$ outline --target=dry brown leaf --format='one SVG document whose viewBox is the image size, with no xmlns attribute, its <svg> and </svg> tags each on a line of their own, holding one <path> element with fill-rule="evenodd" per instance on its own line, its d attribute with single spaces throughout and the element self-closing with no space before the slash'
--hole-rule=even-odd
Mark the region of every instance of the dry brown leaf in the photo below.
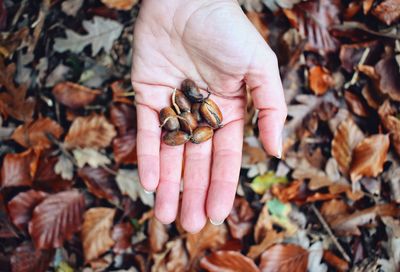
<svg viewBox="0 0 400 272">
<path fill-rule="evenodd" d="M 137 4 L 138 2 L 138 0 L 101 0 L 101 2 L 107 6 L 107 7 L 119 10 L 131 10 L 133 6 Z"/>
<path fill-rule="evenodd" d="M 299 246 L 291 244 L 278 244 L 266 250 L 262 255 L 261 258 L 260 268 L 262 272 L 285 272 L 289 271 L 294 272 L 306 272 L 308 264 L 308 251 Z"/>
<path fill-rule="evenodd" d="M 85 212 L 81 235 L 82 239 L 83 249 L 85 260 L 86 263 L 96 259 L 101 255 L 110 249 L 116 242 L 111 238 L 111 229 L 113 225 L 113 221 L 116 210 L 111 208 L 95 207 L 97 208 L 92 208 Z"/>
<path fill-rule="evenodd" d="M 11 153 L 7 154 L 4 158 L 2 167 L 1 172 L 1 183 L 2 187 L 28 186 L 32 185 L 33 178 L 36 172 L 37 167 L 38 163 L 38 154 L 31 149 L 29 149 L 21 153 L 17 153 L 13 154 Z"/>
<path fill-rule="evenodd" d="M 7 59 L 8 57 L 14 53 L 21 44 L 22 42 L 26 40 L 29 35 L 29 28 L 26 26 L 15 32 L 4 32 L 0 34 L 0 55 Z"/>
<path fill-rule="evenodd" d="M 119 164 L 136 164 L 137 162 L 136 138 L 136 132 L 135 130 L 131 130 L 124 135 L 120 137 L 115 138 L 112 143 L 115 161 Z"/>
<path fill-rule="evenodd" d="M 395 116 L 396 112 L 396 110 L 392 106 L 389 100 L 386 100 L 379 108 L 378 113 L 384 127 L 390 134 L 390 136 L 391 142 L 396 152 L 400 155 L 400 119 L 399 119 Z"/>
<path fill-rule="evenodd" d="M 29 232 L 37 249 L 46 249 L 62 247 L 65 240 L 69 240 L 76 231 L 78 231 L 81 226 L 84 207 L 85 203 L 84 196 L 76 190 L 70 190 L 55 194 L 49 196 L 45 199 L 34 209 L 32 219 L 29 224 Z"/>
<path fill-rule="evenodd" d="M 400 100 L 400 75 L 399 66 L 395 60 L 394 56 L 387 56 L 379 61 L 375 66 L 375 70 L 379 78 L 379 90 L 383 93 L 388 95 L 392 99 L 399 102 Z M 398 6 L 400 10 L 400 5 L 398 5 Z"/>
<path fill-rule="evenodd" d="M 282 202 L 286 203 L 287 202 L 292 202 L 300 203 L 304 201 L 306 196 L 306 185 L 304 181 L 305 180 L 294 180 L 296 181 L 292 181 L 289 185 L 274 185 L 271 190 L 272 195 L 276 197 Z"/>
<path fill-rule="evenodd" d="M 22 192 L 15 196 L 7 205 L 12 222 L 16 226 L 21 230 L 27 230 L 27 225 L 30 220 L 32 216 L 32 213 L 36 205 L 37 205 L 48 195 L 44 192 L 32 190 L 28 190 L 30 191 Z"/>
<path fill-rule="evenodd" d="M 200 266 L 204 269 L 211 272 L 217 272 L 221 271 L 228 272 L 244 271 L 249 272 L 258 272 L 260 271 L 253 261 L 253 260 L 243 255 L 239 252 L 235 251 L 218 251 L 214 252 L 207 256 L 202 258 L 200 262 Z"/>
<path fill-rule="evenodd" d="M 148 230 L 148 234 L 151 252 L 156 253 L 157 253 L 163 250 L 164 248 L 165 243 L 169 240 L 169 236 L 165 225 L 163 224 L 154 217 L 152 217 L 149 222 Z"/>
<path fill-rule="evenodd" d="M 233 207 L 227 219 L 228 226 L 232 237 L 237 239 L 241 239 L 245 236 L 250 233 L 251 229 L 253 226 L 252 220 L 254 217 L 254 213 L 252 209 L 246 199 L 237 197 L 234 201 Z"/>
<path fill-rule="evenodd" d="M 357 115 L 362 117 L 366 117 L 369 115 L 364 104 L 358 96 L 349 91 L 345 91 L 344 94 L 345 99 L 351 111 L 352 112 Z"/>
<path fill-rule="evenodd" d="M 400 209 L 394 204 L 381 204 L 359 211 L 355 212 L 346 216 L 341 216 L 331 222 L 330 225 L 338 234 L 343 235 L 362 235 L 358 227 L 363 225 L 370 224 L 374 222 L 377 216 L 382 217 L 387 216 L 398 217 L 400 214 Z"/>
<path fill-rule="evenodd" d="M 313 67 L 309 69 L 309 79 L 308 77 L 310 89 L 312 90 L 314 94 L 318 95 L 322 95 L 326 93 L 333 84 L 333 78 L 330 72 L 325 67 L 319 66 L 313 66 Z"/>
<path fill-rule="evenodd" d="M 355 182 L 359 180 L 362 176 L 369 177 L 375 177 L 382 172 L 384 163 L 388 152 L 390 143 L 388 135 L 378 134 L 364 139 L 357 145 L 353 151 L 352 156 L 352 160 L 350 170 L 350 176 L 352 181 Z"/>
<path fill-rule="evenodd" d="M 182 239 L 176 239 L 169 241 L 166 245 L 166 250 L 158 254 L 153 254 L 154 264 L 151 270 L 153 272 L 168 272 L 172 271 L 177 272 L 183 272 L 190 271 L 188 268 L 189 259 L 185 250 L 184 245 Z"/>
<path fill-rule="evenodd" d="M 271 217 L 268 210 L 268 205 L 263 205 L 263 207 L 260 213 L 255 226 L 254 231 L 254 238 L 256 242 L 256 243 L 260 243 L 261 241 L 265 239 L 266 235 L 271 231 L 273 231 L 273 229 Z"/>
<path fill-rule="evenodd" d="M 390 25 L 397 22 L 400 18 L 400 4 L 398 0 L 385 0 L 381 2 L 370 12 L 380 20 L 388 25 Z"/>
<path fill-rule="evenodd" d="M 361 131 L 352 119 L 348 118 L 339 125 L 333 137 L 331 150 L 332 156 L 338 164 L 339 169 L 342 174 L 346 176 L 349 174 L 349 170 L 351 165 L 352 159 L 353 150 L 357 145 L 364 137 L 363 133 Z"/>
<path fill-rule="evenodd" d="M 31 147 L 37 149 L 49 148 L 52 144 L 46 134 L 51 134 L 54 138 L 58 139 L 61 135 L 63 131 L 62 127 L 55 121 L 51 119 L 46 117 L 47 118 L 40 118 L 32 122 L 26 123 L 17 127 L 11 137 L 15 141 L 21 145 L 28 148 Z"/>
<path fill-rule="evenodd" d="M 52 92 L 58 102 L 72 109 L 76 109 L 81 108 L 91 103 L 95 100 L 97 96 L 101 94 L 101 91 L 91 89 L 81 85 L 71 82 L 61 82 L 54 86 Z"/>
<path fill-rule="evenodd" d="M 258 257 L 270 247 L 275 244 L 280 242 L 285 236 L 285 232 L 279 232 L 279 233 L 274 230 L 270 230 L 272 231 L 267 231 L 267 232 L 264 238 L 261 242 L 260 244 L 255 245 L 251 246 L 249 251 L 247 254 L 248 257 L 254 259 L 258 258 Z"/>
<path fill-rule="evenodd" d="M 246 14 L 248 18 L 261 35 L 267 42 L 268 40 L 269 34 L 270 32 L 265 21 L 266 15 L 265 13 L 260 13 L 253 11 L 247 11 Z"/>
<path fill-rule="evenodd" d="M 112 239 L 116 242 L 112 250 L 116 253 L 122 253 L 126 251 L 132 244 L 131 240 L 134 233 L 133 225 L 129 222 L 122 222 L 124 223 L 119 223 L 114 226 L 112 232 Z"/>
<path fill-rule="evenodd" d="M 136 113 L 135 108 L 129 105 L 121 103 L 114 103 L 110 108 L 110 119 L 112 123 L 116 128 L 118 131 L 118 135 L 122 136 L 128 133 L 129 131 L 136 130 Z"/>
<path fill-rule="evenodd" d="M 217 226 L 213 225 L 208 221 L 206 225 L 199 233 L 191 234 L 191 233 L 187 235 L 186 246 L 190 256 L 190 259 L 193 260 L 200 255 L 204 254 L 204 251 L 208 249 L 215 250 L 222 246 L 227 240 L 227 228 L 224 224 Z"/>
<path fill-rule="evenodd" d="M 116 136 L 116 132 L 114 126 L 102 115 L 98 115 L 94 114 L 86 117 L 79 117 L 75 119 L 71 126 L 65 139 L 65 144 L 66 148 L 90 148 L 97 149 L 104 148 L 109 146 L 112 140 Z"/>
<path fill-rule="evenodd" d="M 340 258 L 333 253 L 329 250 L 324 250 L 323 257 L 324 260 L 329 264 L 335 268 L 337 272 L 348 271 L 349 269 L 349 263 L 346 261 Z"/>
<path fill-rule="evenodd" d="M 321 207 L 321 214 L 328 223 L 332 222 L 336 219 L 342 216 L 347 216 L 349 213 L 350 208 L 349 207 L 343 200 L 339 199 L 332 199 L 332 200 L 324 202 Z"/>
<path fill-rule="evenodd" d="M 54 250 L 41 250 L 35 249 L 31 242 L 25 242 L 17 247 L 13 253 L 11 259 L 12 272 L 44 272 L 48 271 L 48 267 L 54 256 Z"/>
<path fill-rule="evenodd" d="M 358 43 L 352 44 L 343 44 L 341 45 L 339 57 L 341 62 L 342 67 L 349 73 L 353 72 L 359 63 L 366 49 L 370 51 L 367 57 L 363 63 L 369 65 L 376 62 L 376 57 L 374 57 L 380 53 L 382 46 L 376 39 L 375 41 Z"/>
</svg>

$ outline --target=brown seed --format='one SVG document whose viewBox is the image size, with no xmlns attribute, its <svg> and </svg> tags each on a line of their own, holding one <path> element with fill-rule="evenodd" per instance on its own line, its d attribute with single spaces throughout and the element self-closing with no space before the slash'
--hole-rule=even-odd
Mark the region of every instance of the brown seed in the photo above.
<svg viewBox="0 0 400 272">
<path fill-rule="evenodd" d="M 183 92 L 177 90 L 175 94 L 175 102 L 177 106 L 178 106 L 181 111 L 185 112 L 189 112 L 191 109 L 191 104 L 187 97 L 185 96 Z"/>
<path fill-rule="evenodd" d="M 181 129 L 186 132 L 190 134 L 192 133 L 195 128 L 196 130 L 197 125 L 198 125 L 197 121 L 192 113 L 188 112 L 182 112 L 180 115 L 180 117 L 184 119 L 180 119 L 179 120 Z"/>
<path fill-rule="evenodd" d="M 195 129 L 191 138 L 191 141 L 196 144 L 198 144 L 206 141 L 213 137 L 213 133 L 214 133 L 212 128 L 208 126 L 202 126 Z"/>
<path fill-rule="evenodd" d="M 202 116 L 211 127 L 215 129 L 221 127 L 223 119 L 222 113 L 217 105 L 214 101 L 210 99 L 207 99 L 202 102 L 200 109 L 200 112 Z"/>
<path fill-rule="evenodd" d="M 193 80 L 189 79 L 185 79 L 182 83 L 181 85 L 181 89 L 188 99 L 193 102 L 199 102 L 203 101 L 203 96 L 200 92 L 197 86 Z"/>
<path fill-rule="evenodd" d="M 173 131 L 171 132 L 167 132 L 163 137 L 163 142 L 168 145 L 173 146 L 181 145 L 184 144 L 190 140 L 190 135 L 182 131 Z"/>
<path fill-rule="evenodd" d="M 160 118 L 161 126 L 165 128 L 167 130 L 172 131 L 176 130 L 180 128 L 179 122 L 176 114 L 174 110 L 170 107 L 164 107 L 160 112 Z"/>
<path fill-rule="evenodd" d="M 197 122 L 201 122 L 202 121 L 202 117 L 200 111 L 201 103 L 193 103 L 191 108 L 191 112 L 194 116 L 197 121 Z"/>
</svg>

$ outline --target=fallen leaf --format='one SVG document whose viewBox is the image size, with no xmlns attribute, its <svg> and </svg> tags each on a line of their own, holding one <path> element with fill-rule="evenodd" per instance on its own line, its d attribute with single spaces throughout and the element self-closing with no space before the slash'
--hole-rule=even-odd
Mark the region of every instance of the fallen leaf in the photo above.
<svg viewBox="0 0 400 272">
<path fill-rule="evenodd" d="M 349 263 L 346 261 L 340 258 L 333 253 L 329 250 L 324 250 L 323 257 L 324 260 L 330 265 L 336 269 L 336 271 L 348 271 L 349 269 Z"/>
<path fill-rule="evenodd" d="M 204 254 L 205 250 L 215 250 L 221 247 L 227 241 L 227 237 L 228 233 L 226 226 L 224 224 L 217 226 L 211 224 L 211 223 L 207 222 L 206 226 L 199 232 L 194 234 L 190 233 L 187 236 L 186 243 L 186 247 L 189 253 L 190 260 L 194 260 L 196 258 L 200 257 L 200 255 Z"/>
<path fill-rule="evenodd" d="M 326 93 L 330 88 L 333 84 L 333 78 L 329 70 L 324 67 L 320 66 L 313 66 L 313 67 L 309 69 L 309 77 L 308 77 L 310 89 L 312 90 L 314 94 L 318 95 L 322 95 Z"/>
<path fill-rule="evenodd" d="M 305 200 L 306 194 L 305 189 L 306 191 L 306 185 L 304 181 L 302 180 L 295 180 L 286 186 L 284 185 L 274 185 L 271 190 L 272 195 L 276 197 L 282 202 L 302 202 Z"/>
<path fill-rule="evenodd" d="M 400 8 L 398 0 L 384 0 L 372 9 L 371 14 L 372 14 L 387 25 L 392 25 L 392 24 L 397 22 L 400 18 Z"/>
<path fill-rule="evenodd" d="M 239 252 L 233 251 L 218 251 L 214 252 L 207 256 L 202 258 L 200 262 L 200 266 L 204 269 L 211 272 L 215 272 L 224 271 L 228 272 L 241 271 L 258 272 L 260 271 L 255 264 L 253 260 L 243 255 Z"/>
<path fill-rule="evenodd" d="M 95 149 L 104 148 L 109 146 L 112 140 L 116 136 L 116 132 L 114 126 L 108 122 L 108 120 L 102 115 L 98 115 L 94 114 L 86 117 L 79 117 L 75 119 L 70 128 L 65 138 L 65 147 L 70 149 L 75 148 L 91 148 Z"/>
<path fill-rule="evenodd" d="M 120 169 L 117 174 L 116 179 L 117 184 L 120 190 L 123 195 L 128 195 L 134 202 L 139 197 L 143 204 L 152 207 L 154 206 L 154 195 L 145 193 L 144 190 L 139 181 L 139 178 L 137 170 L 128 170 Z"/>
<path fill-rule="evenodd" d="M 258 194 L 264 194 L 272 185 L 282 183 L 287 183 L 288 181 L 286 177 L 279 177 L 275 176 L 274 172 L 271 171 L 261 176 L 256 177 L 251 183 L 250 186 L 253 190 L 255 192 Z"/>
<path fill-rule="evenodd" d="M 51 134 L 55 139 L 59 138 L 63 132 L 62 127 L 55 121 L 49 118 L 40 118 L 36 120 L 22 125 L 17 127 L 12 135 L 12 139 L 21 145 L 25 147 L 30 148 L 29 147 L 42 149 L 51 147 L 52 144 L 48 138 L 46 134 Z"/>
<path fill-rule="evenodd" d="M 74 17 L 82 6 L 83 2 L 83 0 L 65 0 L 67 1 L 63 1 L 61 5 L 61 10 L 66 14 Z"/>
<path fill-rule="evenodd" d="M 169 237 L 166 226 L 159 221 L 154 217 L 153 217 L 149 220 L 148 231 L 147 229 L 150 248 L 152 253 L 158 253 L 164 249 L 164 246 L 169 239 Z"/>
<path fill-rule="evenodd" d="M 36 173 L 34 179 L 34 183 L 33 185 L 34 189 L 53 193 L 68 190 L 72 187 L 72 182 L 69 180 L 63 179 L 60 175 L 55 172 L 55 167 L 59 161 L 59 157 L 51 155 L 52 150 L 45 151 L 40 157 L 39 162 Z M 73 167 L 71 164 L 71 170 L 71 175 L 73 175 Z"/>
<path fill-rule="evenodd" d="M 112 8 L 119 10 L 131 10 L 133 6 L 137 4 L 138 2 L 138 0 L 101 0 L 101 2 L 107 6 L 107 7 Z"/>
<path fill-rule="evenodd" d="M 362 117 L 366 117 L 369 115 L 366 108 L 364 104 L 358 96 L 349 91 L 345 91 L 344 94 L 345 99 L 351 111 L 352 112 L 357 115 Z"/>
<path fill-rule="evenodd" d="M 29 231 L 36 249 L 48 249 L 62 247 L 65 240 L 69 240 L 76 231 L 78 231 L 81 226 L 84 207 L 85 204 L 83 195 L 76 190 L 72 190 L 68 191 L 65 191 L 55 194 L 49 196 L 34 208 L 32 219 L 29 224 Z"/>
<path fill-rule="evenodd" d="M 272 224 L 275 224 L 286 230 L 289 236 L 297 232 L 298 226 L 291 221 L 290 216 L 291 212 L 292 214 L 292 207 L 290 204 L 281 202 L 277 199 L 275 198 L 266 202 L 265 205 L 267 206 L 269 214 L 271 215 L 270 218 Z"/>
<path fill-rule="evenodd" d="M 73 152 L 74 157 L 76 161 L 78 167 L 81 168 L 87 164 L 92 167 L 95 168 L 102 166 L 104 166 L 111 163 L 111 160 L 105 155 L 94 149 L 90 148 L 84 148 L 82 149 L 74 149 Z"/>
<path fill-rule="evenodd" d="M 68 82 L 61 82 L 53 87 L 52 92 L 56 100 L 60 103 L 72 109 L 76 109 L 81 108 L 93 102 L 102 92 L 98 90 L 94 90 L 78 84 L 72 82 L 66 81 Z"/>
<path fill-rule="evenodd" d="M 358 144 L 365 138 L 362 132 L 351 118 L 348 118 L 339 125 L 333 137 L 331 150 L 332 156 L 337 162 L 341 173 L 346 176 L 349 174 L 349 170 L 352 162 L 353 151 Z"/>
<path fill-rule="evenodd" d="M 8 202 L 7 207 L 13 224 L 21 230 L 26 230 L 28 224 L 31 219 L 33 210 L 47 195 L 45 192 L 30 190 L 25 192 L 21 192 Z"/>
<path fill-rule="evenodd" d="M 290 23 L 299 30 L 301 36 L 306 37 L 308 42 L 306 48 L 315 51 L 321 50 L 325 52 L 335 51 L 338 47 L 338 42 L 330 33 L 330 27 L 335 24 L 339 24 L 339 13 L 340 11 L 338 7 L 341 2 L 335 1 L 324 0 L 320 1 L 312 1 L 302 2 L 296 5 L 291 9 L 285 9 L 283 10 Z"/>
<path fill-rule="evenodd" d="M 110 85 L 110 87 L 112 91 L 112 101 L 116 103 L 113 105 L 120 103 L 128 105 L 133 106 L 134 104 L 133 100 L 129 97 L 134 96 L 135 92 L 134 92 L 130 83 L 124 80 L 117 80 Z"/>
<path fill-rule="evenodd" d="M 1 177 L 2 187 L 28 186 L 32 185 L 34 175 L 37 167 L 38 159 L 36 154 L 31 148 L 21 153 L 16 153 L 14 154 L 10 153 L 5 155 L 1 171 Z"/>
<path fill-rule="evenodd" d="M 233 207 L 228 217 L 227 216 L 227 221 L 229 228 L 231 234 L 233 238 L 237 239 L 241 239 L 250 233 L 253 226 L 253 222 L 252 221 L 254 217 L 254 213 L 248 202 L 243 198 L 236 197 L 234 201 Z"/>
<path fill-rule="evenodd" d="M 343 216 L 347 216 L 350 212 L 350 208 L 343 200 L 339 199 L 334 199 L 327 201 L 323 202 L 322 206 L 321 207 L 321 214 L 328 223 L 330 223 L 339 218 Z"/>
<path fill-rule="evenodd" d="M 254 259 L 258 258 L 259 256 L 269 248 L 275 244 L 281 242 L 285 236 L 285 232 L 279 232 L 279 233 L 274 230 L 270 230 L 272 231 L 267 231 L 264 238 L 261 242 L 261 243 L 254 245 L 251 246 L 249 251 L 247 254 L 248 257 Z"/>
<path fill-rule="evenodd" d="M 132 242 L 131 242 L 134 231 L 132 224 L 128 222 L 125 222 L 121 223 L 115 224 L 112 230 L 112 233 L 111 237 L 115 242 L 114 248 L 113 246 L 113 251 L 118 254 L 126 252 L 132 245 Z"/>
<path fill-rule="evenodd" d="M 6 59 L 16 51 L 24 42 L 25 41 L 26 43 L 27 38 L 29 35 L 29 28 L 25 26 L 26 27 L 23 27 L 17 31 L 13 32 L 5 32 L 7 33 L 2 32 L 0 35 L 0 55 L 1 55 Z M 0 5 L 0 14 L 2 9 Z M 0 21 L 2 21 L 1 18 Z"/>
<path fill-rule="evenodd" d="M 375 66 L 375 70 L 379 78 L 379 90 L 383 93 L 388 95 L 392 99 L 399 102 L 400 100 L 400 79 L 399 81 L 400 75 L 399 66 L 393 56 L 388 56 L 381 59 Z M 399 10 L 400 12 L 400 7 Z"/>
<path fill-rule="evenodd" d="M 64 179 L 68 180 L 72 180 L 74 175 L 74 169 L 72 161 L 67 157 L 65 155 L 61 154 L 58 158 L 57 162 L 54 166 L 54 172 L 59 175 Z"/>
<path fill-rule="evenodd" d="M 264 252 L 261 256 L 260 269 L 264 272 L 272 271 L 275 272 L 283 272 L 287 271 L 298 272 L 303 272 L 307 271 L 308 262 L 308 258 L 309 252 L 301 247 L 293 244 L 277 244 Z"/>
<path fill-rule="evenodd" d="M 391 142 L 396 152 L 400 155 L 400 119 L 395 116 L 396 112 L 394 108 L 391 104 L 389 100 L 387 100 L 379 107 L 378 112 L 379 116 L 385 129 L 390 133 L 390 136 Z"/>
<path fill-rule="evenodd" d="M 352 181 L 355 182 L 359 180 L 362 176 L 369 177 L 375 177 L 382 172 L 384 163 L 388 152 L 390 143 L 388 135 L 378 134 L 364 139 L 357 145 L 353 151 L 352 160 L 350 170 L 350 176 Z"/>
<path fill-rule="evenodd" d="M 113 221 L 116 210 L 111 208 L 96 207 L 90 209 L 85 212 L 81 235 L 82 239 L 83 249 L 85 261 L 87 263 L 98 258 L 101 255 L 109 250 L 116 242 L 111 238 L 111 229 L 113 225 Z"/>
<path fill-rule="evenodd" d="M 353 235 L 357 236 L 362 235 L 358 227 L 375 222 L 376 217 L 392 216 L 396 217 L 400 215 L 400 211 L 395 204 L 379 204 L 372 207 L 363 210 L 357 211 L 353 213 L 346 216 L 341 216 L 331 222 L 330 225 L 338 234 L 343 235 Z"/>
<path fill-rule="evenodd" d="M 105 199 L 113 203 L 119 203 L 119 199 L 120 193 L 112 175 L 108 171 L 103 168 L 82 167 L 78 172 L 78 176 L 83 179 L 88 189 L 88 191 L 95 195 L 96 197 Z"/>
<path fill-rule="evenodd" d="M 113 149 L 115 161 L 119 164 L 137 164 L 137 160 L 136 139 L 136 131 L 132 130 L 120 137 L 116 137 L 113 141 L 112 146 L 113 144 Z"/>
<path fill-rule="evenodd" d="M 87 45 L 91 45 L 92 52 L 92 56 L 96 56 L 100 51 L 103 48 L 106 53 L 109 53 L 112 47 L 113 43 L 120 35 L 122 33 L 123 27 L 119 22 L 101 17 L 95 15 L 92 21 L 87 20 L 83 21 L 83 28 L 87 31 L 88 35 L 82 35 L 75 32 L 69 29 L 66 30 L 66 38 L 55 38 L 54 50 L 61 53 L 66 51 L 70 51 L 76 53 L 80 53 Z"/>
<path fill-rule="evenodd" d="M 363 63 L 368 65 L 372 65 L 377 60 L 375 56 L 379 55 L 382 49 L 381 44 L 377 41 L 370 41 L 372 42 L 367 42 L 351 44 L 341 44 L 339 56 L 343 68 L 349 73 L 353 72 L 360 63 L 360 61 L 365 51 L 365 50 L 369 50 L 369 54 Z"/>
<path fill-rule="evenodd" d="M 44 272 L 48 271 L 48 268 L 54 256 L 54 252 L 50 250 L 41 250 L 35 249 L 33 245 L 29 241 L 18 246 L 14 251 L 11 257 L 11 266 L 13 272 L 27 272 L 31 271 L 40 272 Z"/>
<path fill-rule="evenodd" d="M 120 103 L 114 103 L 110 108 L 110 119 L 112 123 L 116 128 L 117 129 L 120 136 L 122 136 L 128 133 L 129 131 L 136 130 L 136 113 L 135 108 L 126 104 Z"/>
<path fill-rule="evenodd" d="M 265 20 L 266 16 L 266 14 L 265 13 L 261 13 L 255 12 L 249 11 L 251 12 L 246 12 L 246 16 L 264 39 L 264 40 L 268 41 L 269 31 Z"/>
<path fill-rule="evenodd" d="M 274 231 L 273 228 L 271 217 L 268 210 L 268 205 L 263 205 L 261 212 L 259 214 L 256 224 L 254 228 L 254 238 L 256 243 L 259 243 L 266 239 L 266 234 L 267 236 L 270 231 Z"/>
<path fill-rule="evenodd" d="M 166 250 L 161 253 L 153 255 L 154 263 L 151 270 L 153 272 L 167 272 L 171 271 L 178 272 L 183 272 L 188 271 L 187 264 L 188 266 L 188 257 L 183 245 L 184 245 L 182 239 L 175 239 L 170 241 L 166 245 Z"/>
</svg>

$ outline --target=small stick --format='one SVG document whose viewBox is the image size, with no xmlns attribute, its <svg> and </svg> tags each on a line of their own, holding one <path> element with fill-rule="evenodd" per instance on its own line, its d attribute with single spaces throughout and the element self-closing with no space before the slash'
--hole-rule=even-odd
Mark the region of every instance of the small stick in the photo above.
<svg viewBox="0 0 400 272">
<path fill-rule="evenodd" d="M 313 203 L 312 205 L 311 203 L 311 207 L 313 211 L 322 225 L 329 235 L 335 245 L 347 262 L 351 262 L 351 260 L 350 258 L 345 251 L 334 235 L 328 224 Z"/>
<path fill-rule="evenodd" d="M 177 104 L 176 103 L 176 93 L 177 89 L 175 87 L 172 94 L 172 103 L 178 115 L 182 113 L 181 112 Z"/>
<path fill-rule="evenodd" d="M 351 79 L 349 83 L 348 81 L 344 86 L 345 88 L 349 88 L 351 86 L 355 84 L 358 79 L 359 75 L 359 71 L 357 70 L 356 70 Z M 359 65 L 363 65 L 367 58 L 369 54 L 370 50 L 370 49 L 368 46 L 364 51 L 362 55 L 358 64 Z"/>
<path fill-rule="evenodd" d="M 171 118 L 175 117 L 177 116 L 170 116 L 166 118 L 163 123 L 159 126 L 160 128 L 164 126 Z"/>
</svg>

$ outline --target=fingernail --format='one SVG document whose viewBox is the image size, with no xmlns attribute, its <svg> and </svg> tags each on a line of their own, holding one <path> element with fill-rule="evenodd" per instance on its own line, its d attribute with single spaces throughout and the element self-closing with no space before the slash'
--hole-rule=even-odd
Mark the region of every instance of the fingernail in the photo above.
<svg viewBox="0 0 400 272">
<path fill-rule="evenodd" d="M 151 194 L 155 192 L 153 191 L 148 191 L 144 189 L 143 189 L 146 194 Z"/>
<path fill-rule="evenodd" d="M 282 132 L 279 137 L 278 144 L 278 149 L 277 156 L 275 156 L 279 159 L 283 158 L 282 157 L 283 141 L 283 132 Z"/>
<path fill-rule="evenodd" d="M 216 226 L 221 225 L 224 221 L 225 220 L 217 221 L 213 221 L 210 217 L 209 221 L 212 222 L 210 223 Z"/>
</svg>

